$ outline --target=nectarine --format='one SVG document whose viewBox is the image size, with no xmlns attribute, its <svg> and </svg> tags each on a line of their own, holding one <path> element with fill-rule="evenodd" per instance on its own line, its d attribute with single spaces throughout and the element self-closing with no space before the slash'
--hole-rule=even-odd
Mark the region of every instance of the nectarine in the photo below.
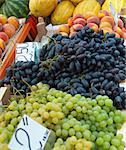
<svg viewBox="0 0 126 150">
<path fill-rule="evenodd" d="M 87 24 L 90 23 L 94 23 L 98 25 L 99 25 L 100 21 L 100 19 L 96 16 L 94 16 L 87 19 Z"/>
<path fill-rule="evenodd" d="M 116 27 L 115 25 L 114 30 L 114 31 L 118 33 L 120 36 L 121 38 L 123 36 L 123 32 L 120 27 Z"/>
<path fill-rule="evenodd" d="M 9 39 L 8 35 L 6 33 L 2 32 L 0 32 L 0 37 L 3 41 L 4 40 L 5 43 L 8 43 Z"/>
<path fill-rule="evenodd" d="M 8 23 L 13 25 L 17 31 L 18 27 L 19 29 L 19 20 L 14 16 L 10 16 L 12 17 L 9 17 L 7 21 L 8 21 Z"/>
<path fill-rule="evenodd" d="M 0 15 L 0 23 L 4 25 L 4 23 L 5 25 L 7 21 L 7 17 L 5 15 L 1 14 Z"/>
<path fill-rule="evenodd" d="M 61 32 L 67 32 L 65 33 L 69 34 L 70 30 L 68 25 L 61 25 L 63 26 L 59 27 L 58 31 Z"/>
<path fill-rule="evenodd" d="M 118 26 L 122 29 L 124 26 L 124 24 L 122 20 L 120 19 L 118 19 Z"/>
<path fill-rule="evenodd" d="M 106 16 L 102 18 L 101 21 L 102 22 L 109 22 L 112 26 L 113 28 L 115 23 L 114 20 L 114 18 L 110 16 Z"/>
<path fill-rule="evenodd" d="M 15 28 L 12 24 L 6 23 L 8 24 L 3 25 L 3 32 L 5 32 L 8 36 L 10 39 L 15 33 Z"/>
<path fill-rule="evenodd" d="M 105 28 L 103 27 L 108 27 L 112 29 L 112 25 L 108 22 L 101 22 L 100 25 L 100 29 Z"/>
<path fill-rule="evenodd" d="M 74 26 L 73 24 L 73 28 L 76 32 L 77 29 L 82 29 L 83 27 L 83 25 L 79 24 L 75 24 Z"/>
<path fill-rule="evenodd" d="M 87 25 L 96 32 L 98 32 L 98 25 L 94 23 L 88 23 Z"/>
<path fill-rule="evenodd" d="M 84 26 L 86 25 L 86 20 L 82 18 L 78 18 L 72 22 L 74 23 L 72 24 L 80 24 Z"/>
<path fill-rule="evenodd" d="M 61 32 L 59 33 L 63 35 L 61 36 L 67 36 L 69 35 L 65 32 Z"/>
</svg>

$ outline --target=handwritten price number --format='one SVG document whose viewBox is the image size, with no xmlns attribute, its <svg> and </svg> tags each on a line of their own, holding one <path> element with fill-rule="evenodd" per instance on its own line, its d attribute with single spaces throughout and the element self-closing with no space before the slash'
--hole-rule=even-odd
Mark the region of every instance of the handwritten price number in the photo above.
<svg viewBox="0 0 126 150">
<path fill-rule="evenodd" d="M 23 121 L 23 126 L 16 129 L 14 136 L 16 138 L 13 138 L 17 141 L 15 142 L 18 143 L 22 148 L 23 149 L 25 145 L 26 147 L 26 140 L 24 140 L 24 142 L 20 140 L 22 140 L 21 136 L 21 132 L 23 135 L 23 139 L 27 139 L 27 145 L 28 143 L 27 147 L 28 149 L 26 150 L 35 150 L 32 146 L 32 142 L 34 141 L 32 141 L 27 129 L 29 128 L 28 125 L 29 127 L 31 122 L 29 122 L 29 120 L 27 116 L 25 116 L 24 118 L 23 116 L 22 123 Z M 43 149 L 48 138 L 50 133 L 49 130 L 46 129 L 42 137 L 40 134 L 41 140 L 37 140 L 39 141 L 35 144 L 38 145 L 38 149 L 37 147 L 36 150 L 43 150 Z"/>
<path fill-rule="evenodd" d="M 34 45 L 32 43 L 32 48 L 28 47 L 30 46 L 29 43 L 24 43 L 24 44 L 17 46 L 17 51 L 16 60 L 19 61 L 33 61 L 33 53 L 34 53 L 33 49 Z"/>
</svg>

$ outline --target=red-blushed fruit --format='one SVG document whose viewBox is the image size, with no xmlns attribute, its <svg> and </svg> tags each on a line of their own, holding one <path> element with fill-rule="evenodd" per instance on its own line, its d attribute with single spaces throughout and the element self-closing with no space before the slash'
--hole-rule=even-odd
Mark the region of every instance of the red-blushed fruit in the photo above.
<svg viewBox="0 0 126 150">
<path fill-rule="evenodd" d="M 102 18 L 101 21 L 102 22 L 109 22 L 112 26 L 113 28 L 115 24 L 114 19 L 112 16 L 106 16 Z"/>
<path fill-rule="evenodd" d="M 126 39 L 126 32 L 123 32 L 122 38 Z"/>
<path fill-rule="evenodd" d="M 71 32 L 69 35 L 69 37 L 73 36 L 78 32 L 73 31 L 75 32 Z"/>
<path fill-rule="evenodd" d="M 68 35 L 70 31 L 70 29 L 68 25 L 63 25 L 59 27 L 58 31 L 61 32 L 66 32 Z"/>
<path fill-rule="evenodd" d="M 2 49 L 0 47 L 0 58 L 2 55 Z"/>
<path fill-rule="evenodd" d="M 79 14 L 73 16 L 73 21 L 77 19 L 78 18 L 83 18 L 84 19 L 83 15 Z"/>
<path fill-rule="evenodd" d="M 118 26 L 122 29 L 124 26 L 124 24 L 122 20 L 120 19 L 118 19 Z"/>
<path fill-rule="evenodd" d="M 83 25 L 79 24 L 75 24 L 74 26 L 73 24 L 73 28 L 76 32 L 77 29 L 82 29 L 83 27 Z"/>
<path fill-rule="evenodd" d="M 119 27 L 114 26 L 116 27 L 113 28 L 115 32 L 117 32 L 120 36 L 121 38 L 123 36 L 123 32 L 121 28 Z"/>
<path fill-rule="evenodd" d="M 8 23 L 13 25 L 17 31 L 18 27 L 19 29 L 19 20 L 14 16 L 12 16 L 7 19 Z"/>
<path fill-rule="evenodd" d="M 69 35 L 65 32 L 61 32 L 59 33 L 63 35 L 61 36 L 67 36 Z"/>
<path fill-rule="evenodd" d="M 5 43 L 3 39 L 0 38 L 0 50 L 1 48 L 4 52 L 5 47 Z"/>
<path fill-rule="evenodd" d="M 112 27 L 111 23 L 107 22 L 101 22 L 99 28 L 101 29 L 105 27 L 108 27 L 112 29 Z"/>
<path fill-rule="evenodd" d="M 108 11 L 104 10 L 100 10 L 100 12 L 98 14 L 99 19 L 101 19 L 106 16 L 109 16 L 110 14 Z"/>
<path fill-rule="evenodd" d="M 123 27 L 122 30 L 124 32 L 126 32 L 126 28 Z"/>
<path fill-rule="evenodd" d="M 94 23 L 88 23 L 87 25 L 96 32 L 98 32 L 98 25 Z"/>
<path fill-rule="evenodd" d="M 6 33 L 10 39 L 13 35 L 14 35 L 16 31 L 14 26 L 12 24 L 6 23 L 8 24 L 3 25 L 3 30 L 2 31 Z"/>
<path fill-rule="evenodd" d="M 99 25 L 100 21 L 100 19 L 96 16 L 94 16 L 87 19 L 87 24 L 90 23 L 94 23 L 98 25 Z"/>
<path fill-rule="evenodd" d="M 73 17 L 70 17 L 68 20 L 68 25 L 71 27 L 73 24 Z"/>
<path fill-rule="evenodd" d="M 70 29 L 70 33 L 75 32 L 74 27 L 73 29 L 73 25 Z"/>
<path fill-rule="evenodd" d="M 0 15 L 0 23 L 3 25 L 7 23 L 7 17 L 5 15 L 1 14 Z"/>
<path fill-rule="evenodd" d="M 115 32 L 116 37 L 119 38 L 120 38 L 120 35 L 119 34 Z"/>
<path fill-rule="evenodd" d="M 3 41 L 4 40 L 5 43 L 8 43 L 9 39 L 8 35 L 6 33 L 2 32 L 0 32 L 0 37 Z"/>
<path fill-rule="evenodd" d="M 84 26 L 86 25 L 86 20 L 82 18 L 78 18 L 72 22 L 74 23 L 72 24 L 80 24 Z"/>
<path fill-rule="evenodd" d="M 113 34 L 114 32 L 111 28 L 107 27 L 106 27 L 102 28 L 102 29 L 105 35 L 107 33 Z"/>
</svg>

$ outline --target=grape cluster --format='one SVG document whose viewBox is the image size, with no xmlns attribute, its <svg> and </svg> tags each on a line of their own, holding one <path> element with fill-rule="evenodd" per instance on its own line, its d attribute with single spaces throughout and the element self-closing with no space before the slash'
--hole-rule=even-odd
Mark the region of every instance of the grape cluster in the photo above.
<svg viewBox="0 0 126 150">
<path fill-rule="evenodd" d="M 13 87 L 19 90 L 24 90 L 24 93 L 29 91 L 29 87 L 28 84 L 33 85 L 39 82 L 44 82 L 42 83 L 48 84 L 52 87 L 74 95 L 78 93 L 86 97 L 94 98 L 98 95 L 108 95 L 113 101 L 115 106 L 120 109 L 124 109 L 126 106 L 125 97 L 126 99 L 126 94 L 123 87 L 119 87 L 119 83 L 126 78 L 126 72 L 125 61 L 126 49 L 123 44 L 125 39 L 116 38 L 114 34 L 108 34 L 104 35 L 102 31 L 96 33 L 91 29 L 86 26 L 81 30 L 79 29 L 76 35 L 75 35 L 70 38 L 66 36 L 63 36 L 59 34 L 55 34 L 50 39 L 48 44 L 42 47 L 40 54 L 40 58 L 41 62 L 36 65 L 35 63 L 35 70 L 28 68 L 21 70 L 15 72 L 14 76 L 15 80 L 11 75 L 7 73 L 7 77 L 2 82 L 7 84 L 9 80 L 13 79 Z M 34 62 L 25 63 L 26 66 Z M 25 65 L 22 64 L 22 66 L 16 69 L 21 68 Z M 21 74 L 22 72 L 26 72 L 26 74 Z M 24 62 L 19 62 L 19 64 Z M 36 66 L 38 67 L 36 70 Z"/>
<path fill-rule="evenodd" d="M 113 105 L 113 101 L 106 96 L 97 96 L 96 99 L 87 98 L 78 94 L 73 96 L 65 92 L 59 91 L 53 88 L 51 90 L 48 85 L 45 85 L 41 83 L 37 83 L 39 84 L 32 86 L 32 91 L 29 96 L 25 98 L 17 99 L 14 96 L 11 100 L 11 102 L 8 107 L 3 109 L 0 115 L 0 146 L 4 145 L 2 148 L 8 144 L 16 127 L 24 114 L 26 114 L 39 123 L 43 125 L 49 129 L 53 132 L 53 138 L 49 140 L 50 143 L 54 143 L 56 138 L 62 139 L 63 143 L 60 143 L 61 140 L 57 140 L 56 145 L 55 143 L 54 150 L 56 150 L 61 144 L 61 150 L 68 146 L 70 149 L 68 150 L 73 150 L 71 147 L 73 146 L 75 150 L 77 146 L 81 148 L 78 150 L 82 149 L 83 144 L 86 150 L 87 145 L 89 150 L 91 146 L 95 150 L 114 150 L 112 149 L 123 150 L 124 148 L 124 144 L 122 140 L 122 135 L 117 135 L 117 129 L 120 129 L 124 121 L 124 118 L 120 110 L 117 110 Z M 48 144 L 47 145 L 47 150 L 51 150 L 53 144 Z M 76 142 L 71 145 L 71 141 L 76 140 Z"/>
<path fill-rule="evenodd" d="M 70 137 L 64 142 L 61 138 L 57 139 L 57 141 L 54 146 L 53 150 L 65 149 L 68 150 L 90 150 L 92 146 L 91 144 L 92 143 L 85 140 L 86 139 L 82 139 L 76 140 L 78 139 L 74 136 Z"/>
</svg>

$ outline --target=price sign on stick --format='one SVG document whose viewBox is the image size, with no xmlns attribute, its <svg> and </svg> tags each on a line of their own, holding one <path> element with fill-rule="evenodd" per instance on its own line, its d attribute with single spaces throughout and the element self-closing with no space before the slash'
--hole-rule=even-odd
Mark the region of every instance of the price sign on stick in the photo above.
<svg viewBox="0 0 126 150">
<path fill-rule="evenodd" d="M 20 122 L 16 130 L 13 135 L 11 140 L 9 144 L 9 148 L 12 150 L 43 150 L 46 143 L 49 137 L 50 133 L 50 131 L 46 128 L 36 122 L 26 115 L 24 115 L 24 116 Z"/>
<path fill-rule="evenodd" d="M 24 61 L 25 62 L 30 61 L 34 61 L 35 55 L 35 50 L 36 46 L 35 43 L 28 42 L 28 43 L 17 44 L 16 51 L 16 62 L 19 61 Z"/>
<path fill-rule="evenodd" d="M 113 15 L 116 26 L 118 26 L 118 19 L 119 17 L 114 8 L 112 4 L 112 2 L 110 2 L 110 8 L 112 15 Z"/>
</svg>

